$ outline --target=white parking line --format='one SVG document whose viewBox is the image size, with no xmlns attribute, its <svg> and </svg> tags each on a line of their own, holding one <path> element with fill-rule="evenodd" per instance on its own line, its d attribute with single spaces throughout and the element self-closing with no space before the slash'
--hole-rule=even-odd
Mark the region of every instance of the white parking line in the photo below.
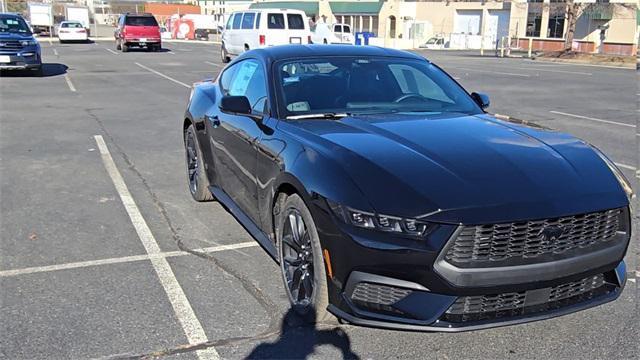
<svg viewBox="0 0 640 360">
<path fill-rule="evenodd" d="M 478 72 L 489 73 L 505 75 L 511 76 L 524 77 L 530 77 L 530 75 L 528 74 L 515 73 L 503 72 L 491 71 L 487 70 L 483 70 L 467 68 L 457 67 L 459 68 L 453 68 L 454 70 L 456 69 L 468 71 L 473 71 Z"/>
<path fill-rule="evenodd" d="M 550 111 L 551 113 L 571 117 L 583 119 L 610 124 L 618 125 L 620 126 L 631 127 L 635 128 L 636 126 L 632 124 L 628 124 L 624 123 L 601 119 L 595 118 L 579 115 L 561 112 L 559 111 Z"/>
<path fill-rule="evenodd" d="M 592 73 L 582 72 L 573 71 L 557 70 L 545 69 L 538 67 L 521 67 L 521 69 L 535 71 L 542 71 L 559 73 L 574 74 L 581 75 L 590 76 L 594 75 Z"/>
<path fill-rule="evenodd" d="M 71 92 L 76 92 L 76 89 L 71 80 L 68 74 L 69 73 L 65 73 L 64 77 L 67 84 Z"/>
<path fill-rule="evenodd" d="M 223 65 L 207 61 L 205 61 L 205 63 L 211 65 L 222 68 L 225 66 Z"/>
<path fill-rule="evenodd" d="M 177 280 L 166 258 L 162 257 L 156 258 L 151 256 L 150 260 L 174 310 L 175 314 L 181 325 L 190 344 L 200 344 L 208 341 L 206 334 L 195 314 L 183 290 Z M 116 189 L 128 215 L 146 251 L 149 255 L 162 253 L 159 246 L 129 191 L 101 135 L 94 135 L 105 167 Z M 217 359 L 221 358 L 213 346 L 197 351 L 199 359 Z"/>
<path fill-rule="evenodd" d="M 166 79 L 181 85 L 188 88 L 191 88 L 191 86 L 185 83 L 168 76 L 150 68 L 143 65 L 137 62 L 135 62 L 135 64 L 144 69 L 162 77 Z"/>
<path fill-rule="evenodd" d="M 48 272 L 97 266 L 113 264 L 133 262 L 149 260 L 153 258 L 165 258 L 189 255 L 191 253 L 184 251 L 170 251 L 152 254 L 138 255 L 77 262 L 59 264 L 7 270 L 0 271 L 0 277 L 9 277 L 28 274 Z M 256 241 L 245 242 L 227 245 L 223 245 L 193 249 L 194 252 L 211 253 L 260 246 Z"/>
<path fill-rule="evenodd" d="M 115 55 L 118 55 L 119 53 L 111 49 L 107 48 L 105 48 L 105 50 L 110 52 L 111 53 Z"/>
<path fill-rule="evenodd" d="M 629 165 L 621 163 L 617 163 L 616 161 L 615 165 L 621 168 L 627 169 L 632 171 L 636 171 L 636 167 Z"/>
<path fill-rule="evenodd" d="M 56 48 L 53 48 L 53 52 L 55 56 L 59 56 L 59 55 Z"/>
</svg>

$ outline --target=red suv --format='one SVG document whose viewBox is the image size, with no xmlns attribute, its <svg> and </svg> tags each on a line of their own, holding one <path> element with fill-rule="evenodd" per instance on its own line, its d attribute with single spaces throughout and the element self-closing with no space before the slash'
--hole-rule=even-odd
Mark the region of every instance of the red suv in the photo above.
<svg viewBox="0 0 640 360">
<path fill-rule="evenodd" d="M 159 25 L 153 15 L 149 14 L 127 14 L 120 15 L 117 27 L 114 33 L 116 44 L 116 49 L 127 52 L 131 46 L 144 47 L 148 50 L 153 51 L 159 51 L 161 48 L 161 38 Z"/>
</svg>

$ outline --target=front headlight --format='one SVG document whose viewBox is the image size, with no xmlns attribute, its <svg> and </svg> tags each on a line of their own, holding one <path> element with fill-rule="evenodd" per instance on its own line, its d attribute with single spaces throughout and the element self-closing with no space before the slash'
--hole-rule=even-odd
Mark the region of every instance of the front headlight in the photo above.
<svg viewBox="0 0 640 360">
<path fill-rule="evenodd" d="M 607 165 L 617 179 L 621 186 L 625 192 L 628 198 L 630 203 L 635 196 L 633 189 L 630 183 L 626 178 L 620 169 L 608 158 L 598 149 L 592 145 L 591 146 L 598 155 Z"/>
<path fill-rule="evenodd" d="M 436 224 L 413 219 L 381 214 L 372 213 L 355 209 L 335 203 L 329 200 L 326 200 L 329 206 L 338 219 L 346 223 L 359 227 L 381 231 L 408 235 L 413 236 L 423 236 L 428 234 L 435 228 Z"/>
<path fill-rule="evenodd" d="M 38 43 L 34 40 L 22 40 L 21 43 L 22 46 L 34 46 Z"/>
</svg>

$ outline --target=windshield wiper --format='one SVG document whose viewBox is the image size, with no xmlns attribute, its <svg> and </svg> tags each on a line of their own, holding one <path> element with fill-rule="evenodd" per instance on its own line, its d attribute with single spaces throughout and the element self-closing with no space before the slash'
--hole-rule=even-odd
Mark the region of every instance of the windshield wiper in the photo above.
<svg viewBox="0 0 640 360">
<path fill-rule="evenodd" d="M 296 120 L 301 119 L 341 119 L 341 118 L 349 116 L 349 114 L 345 113 L 335 113 L 329 112 L 327 113 L 307 114 L 288 116 L 287 115 L 286 119 Z"/>
</svg>

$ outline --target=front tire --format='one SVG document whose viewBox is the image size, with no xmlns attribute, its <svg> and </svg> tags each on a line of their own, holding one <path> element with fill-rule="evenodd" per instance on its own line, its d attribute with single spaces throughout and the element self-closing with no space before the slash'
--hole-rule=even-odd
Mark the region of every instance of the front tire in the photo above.
<svg viewBox="0 0 640 360">
<path fill-rule="evenodd" d="M 204 202 L 213 200 L 213 196 L 209 189 L 209 182 L 206 176 L 201 149 L 200 149 L 195 131 L 194 126 L 190 125 L 185 133 L 185 139 L 184 137 L 188 182 L 189 180 L 189 189 L 193 199 L 199 202 Z"/>
<path fill-rule="evenodd" d="M 124 54 L 125 53 L 129 51 L 129 47 L 126 43 L 122 42 L 121 41 L 121 46 L 120 44 L 121 50 Z"/>
<path fill-rule="evenodd" d="M 328 294 L 324 260 L 317 230 L 310 212 L 301 197 L 296 194 L 288 196 L 282 194 L 278 199 L 279 210 L 275 220 L 279 262 L 286 291 L 292 307 L 297 314 L 306 322 L 311 323 L 325 322 L 331 318 L 331 314 L 327 311 L 328 301 Z"/>
</svg>

